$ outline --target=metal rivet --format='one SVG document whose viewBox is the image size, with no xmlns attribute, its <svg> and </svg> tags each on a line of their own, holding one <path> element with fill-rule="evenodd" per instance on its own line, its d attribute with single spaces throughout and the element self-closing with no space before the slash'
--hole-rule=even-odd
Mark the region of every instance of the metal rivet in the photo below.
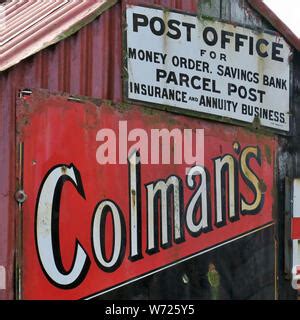
<svg viewBox="0 0 300 320">
<path fill-rule="evenodd" d="M 18 190 L 15 195 L 15 198 L 18 203 L 24 203 L 26 201 L 27 197 L 26 192 L 25 194 L 24 190 Z"/>
</svg>

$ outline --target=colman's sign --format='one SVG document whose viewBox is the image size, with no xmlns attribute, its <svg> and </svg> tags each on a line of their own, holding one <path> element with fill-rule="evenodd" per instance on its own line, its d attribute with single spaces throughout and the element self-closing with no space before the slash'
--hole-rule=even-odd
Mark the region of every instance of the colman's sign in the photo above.
<svg viewBox="0 0 300 320">
<path fill-rule="evenodd" d="M 221 246 L 273 224 L 272 213 L 273 200 L 272 195 L 276 140 L 272 137 L 263 137 L 241 128 L 175 115 L 161 111 L 148 112 L 145 108 L 134 106 L 122 107 L 74 101 L 68 98 L 35 92 L 30 97 L 20 99 L 18 107 L 18 131 L 17 144 L 23 146 L 20 180 L 28 197 L 23 204 L 23 225 L 22 296 L 26 299 L 77 299 L 100 295 L 139 279 Z"/>
</svg>

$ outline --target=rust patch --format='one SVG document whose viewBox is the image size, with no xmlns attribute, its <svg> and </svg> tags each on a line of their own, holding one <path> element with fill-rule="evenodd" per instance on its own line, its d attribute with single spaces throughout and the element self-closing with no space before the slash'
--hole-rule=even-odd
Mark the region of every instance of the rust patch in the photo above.
<svg viewBox="0 0 300 320">
<path fill-rule="evenodd" d="M 270 147 L 267 145 L 265 145 L 265 151 L 266 159 L 269 165 L 270 164 L 272 163 L 272 155 Z"/>
<path fill-rule="evenodd" d="M 260 179 L 259 182 L 258 186 L 259 190 L 263 193 L 265 193 L 267 189 L 267 187 L 263 180 Z"/>
<path fill-rule="evenodd" d="M 255 129 L 260 129 L 261 127 L 261 125 L 260 120 L 258 116 L 255 116 L 252 123 L 252 127 Z"/>
<path fill-rule="evenodd" d="M 133 205 L 135 208 L 136 204 L 136 200 L 135 202 L 136 196 L 136 191 L 135 190 L 131 190 L 131 193 Z"/>
<path fill-rule="evenodd" d="M 61 170 L 63 174 L 66 174 L 67 168 L 66 166 L 62 166 Z"/>
</svg>

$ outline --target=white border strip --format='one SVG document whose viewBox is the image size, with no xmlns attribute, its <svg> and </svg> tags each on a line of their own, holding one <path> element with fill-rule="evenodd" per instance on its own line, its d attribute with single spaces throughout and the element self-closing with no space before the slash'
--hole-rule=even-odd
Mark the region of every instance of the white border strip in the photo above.
<svg viewBox="0 0 300 320">
<path fill-rule="evenodd" d="M 6 290 L 6 270 L 4 266 L 0 265 L 0 290 Z"/>
</svg>

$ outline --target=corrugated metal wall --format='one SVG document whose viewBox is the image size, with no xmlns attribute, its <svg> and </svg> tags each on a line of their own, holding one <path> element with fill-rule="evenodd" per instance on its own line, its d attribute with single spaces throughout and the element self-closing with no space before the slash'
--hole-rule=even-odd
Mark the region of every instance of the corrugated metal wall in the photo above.
<svg viewBox="0 0 300 320">
<path fill-rule="evenodd" d="M 218 0 L 123 0 L 93 22 L 74 35 L 38 53 L 6 71 L 0 75 L 0 189 L 0 265 L 7 267 L 7 290 L 0 290 L 0 299 L 13 299 L 13 268 L 15 248 L 15 227 L 14 223 L 16 211 L 15 204 L 12 200 L 14 196 L 15 168 L 15 97 L 19 88 L 44 88 L 54 92 L 62 91 L 77 95 L 86 95 L 118 102 L 122 101 L 122 18 L 122 13 L 126 4 L 137 4 L 149 6 L 157 6 L 196 14 L 201 10 L 212 16 L 221 14 L 217 17 L 235 22 L 260 26 L 260 17 L 247 11 L 249 7 L 243 8 L 245 1 L 230 1 L 233 5 L 228 6 L 229 1 Z M 237 16 L 239 20 L 235 21 Z"/>
<path fill-rule="evenodd" d="M 151 6 L 158 6 L 171 9 L 174 10 L 178 10 L 190 13 L 197 13 L 199 9 L 199 3 L 203 1 L 205 2 L 207 0 L 126 0 L 121 2 L 125 5 L 128 4 Z"/>
<path fill-rule="evenodd" d="M 14 188 L 15 164 L 14 145 L 15 97 L 18 88 L 46 88 L 54 92 L 61 91 L 69 92 L 73 94 L 99 97 L 116 101 L 120 101 L 122 97 L 121 82 L 121 35 L 121 5 L 116 5 L 92 23 L 81 30 L 76 34 L 57 44 L 32 56 L 4 73 L 0 74 L 0 185 L 0 265 L 7 266 L 7 291 L 0 290 L 0 299 L 13 298 L 13 268 L 14 246 L 14 221 L 15 209 L 13 205 Z"/>
</svg>

